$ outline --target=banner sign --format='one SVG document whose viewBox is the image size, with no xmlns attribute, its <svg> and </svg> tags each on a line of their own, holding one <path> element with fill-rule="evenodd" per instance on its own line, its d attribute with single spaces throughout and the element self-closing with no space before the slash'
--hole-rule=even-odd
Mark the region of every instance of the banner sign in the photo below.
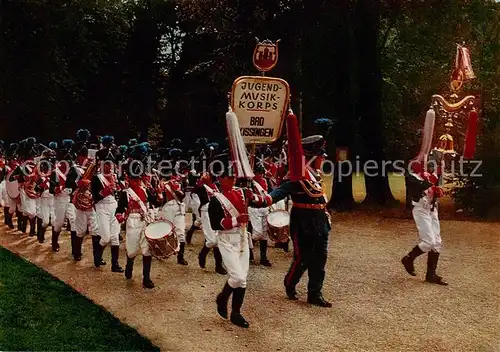
<svg viewBox="0 0 500 352">
<path fill-rule="evenodd" d="M 233 84 L 231 95 L 231 106 L 238 119 L 240 127 L 241 134 L 245 143 L 266 144 L 274 142 L 280 137 L 285 116 L 289 105 L 290 89 L 288 84 L 284 79 L 261 76 L 243 76 L 236 79 Z"/>
</svg>

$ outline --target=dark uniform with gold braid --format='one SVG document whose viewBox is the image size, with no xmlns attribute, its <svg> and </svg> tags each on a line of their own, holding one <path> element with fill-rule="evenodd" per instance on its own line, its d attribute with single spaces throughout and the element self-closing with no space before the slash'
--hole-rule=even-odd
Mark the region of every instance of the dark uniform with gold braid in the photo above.
<svg viewBox="0 0 500 352">
<path fill-rule="evenodd" d="M 324 300 L 321 292 L 325 275 L 325 266 L 327 258 L 328 236 L 331 229 L 330 220 L 326 208 L 326 199 L 322 186 L 322 182 L 319 174 L 311 168 L 307 168 L 310 180 L 304 180 L 296 181 L 286 180 L 276 189 L 270 193 L 273 204 L 291 195 L 293 203 L 291 212 L 290 231 L 294 245 L 294 259 L 284 281 L 287 295 L 291 300 L 297 300 L 296 286 L 299 282 L 304 272 L 308 270 L 309 279 L 308 290 L 308 302 L 322 307 L 331 307 L 330 303 Z M 325 142 L 322 136 L 317 135 L 302 139 L 302 145 L 306 158 L 324 155 Z"/>
</svg>

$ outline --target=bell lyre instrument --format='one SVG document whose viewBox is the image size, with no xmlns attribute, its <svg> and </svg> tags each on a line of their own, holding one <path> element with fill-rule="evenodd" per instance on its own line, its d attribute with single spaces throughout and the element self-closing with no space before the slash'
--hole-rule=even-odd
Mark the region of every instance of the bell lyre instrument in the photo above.
<svg viewBox="0 0 500 352">
<path fill-rule="evenodd" d="M 81 178 L 80 181 L 84 181 L 80 188 L 79 186 L 74 193 L 72 201 L 76 209 L 83 211 L 87 211 L 92 209 L 94 205 L 91 190 L 90 181 L 92 177 L 96 174 L 97 170 L 97 162 L 91 161 Z"/>
</svg>

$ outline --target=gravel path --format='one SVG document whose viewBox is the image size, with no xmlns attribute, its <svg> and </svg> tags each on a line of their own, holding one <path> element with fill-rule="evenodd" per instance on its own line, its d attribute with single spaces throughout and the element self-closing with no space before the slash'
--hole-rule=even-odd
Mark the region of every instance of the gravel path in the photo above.
<svg viewBox="0 0 500 352">
<path fill-rule="evenodd" d="M 242 312 L 251 325 L 250 329 L 242 330 L 219 318 L 215 312 L 214 299 L 226 279 L 213 271 L 213 257 L 210 253 L 206 271 L 197 265 L 197 254 L 201 248 L 202 233 L 196 232 L 193 245 L 187 247 L 188 267 L 178 266 L 172 257 L 166 262 L 153 261 L 152 277 L 157 287 L 149 292 L 141 288 L 142 262 L 137 260 L 133 281 L 127 283 L 122 274 L 111 273 L 109 264 L 103 269 L 95 269 L 92 265 L 90 237 L 84 243 L 84 260 L 76 264 L 71 260 L 69 234 L 61 236 L 61 252 L 52 254 L 49 241 L 40 246 L 35 239 L 1 227 L 0 244 L 19 254 L 67 283 L 149 338 L 164 351 L 437 351 L 500 351 L 500 224 L 442 221 L 444 251 L 438 270 L 450 284 L 447 288 L 421 282 L 425 269 L 424 257 L 417 259 L 418 278 L 413 278 L 405 273 L 399 260 L 415 243 L 416 230 L 412 221 L 352 215 L 334 216 L 334 229 L 331 235 L 328 265 L 323 295 L 334 304 L 330 310 L 305 305 L 307 276 L 298 288 L 301 300 L 293 302 L 285 299 L 282 284 L 283 277 L 292 256 L 272 247 L 269 254 L 274 267 L 251 266 L 247 295 Z M 105 250 L 105 259 L 109 262 L 109 249 Z M 124 243 L 121 262 L 125 264 Z"/>
</svg>

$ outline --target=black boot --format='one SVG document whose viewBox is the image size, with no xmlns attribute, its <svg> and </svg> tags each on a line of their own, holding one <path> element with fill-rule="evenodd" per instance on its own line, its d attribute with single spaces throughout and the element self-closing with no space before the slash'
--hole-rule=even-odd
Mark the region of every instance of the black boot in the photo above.
<svg viewBox="0 0 500 352">
<path fill-rule="evenodd" d="M 10 214 L 9 209 L 10 208 L 4 208 L 6 209 L 5 216 L 5 223 L 10 229 L 14 229 L 13 220 L 13 214 Z"/>
<path fill-rule="evenodd" d="M 31 237 L 35 237 L 37 234 L 36 228 L 37 222 L 37 217 L 32 217 L 34 218 L 29 218 L 30 230 L 29 236 Z"/>
<path fill-rule="evenodd" d="M 127 261 L 125 271 L 125 275 L 126 279 L 131 279 L 132 277 L 133 272 L 134 260 L 136 258 L 131 258 L 127 257 Z"/>
<path fill-rule="evenodd" d="M 51 238 L 52 250 L 54 252 L 59 252 L 60 248 L 58 241 L 59 236 L 60 232 L 55 232 L 53 229 L 52 231 L 52 240 Z"/>
<path fill-rule="evenodd" d="M 217 309 L 219 315 L 225 319 L 229 318 L 228 317 L 228 312 L 227 307 L 229 298 L 234 289 L 226 282 L 224 287 L 223 289 L 218 295 L 216 299 Z"/>
<path fill-rule="evenodd" d="M 226 275 L 227 273 L 226 269 L 223 266 L 222 256 L 218 247 L 214 247 L 213 250 L 214 257 L 215 261 L 216 268 L 215 271 L 220 274 L 222 275 Z"/>
<path fill-rule="evenodd" d="M 75 261 L 81 261 L 82 257 L 82 246 L 84 238 L 82 237 L 77 236 L 75 231 L 71 232 L 72 237 L 74 233 L 74 242 L 72 242 L 72 247 L 74 244 L 73 256 Z"/>
<path fill-rule="evenodd" d="M 2 208 L 4 209 L 4 224 L 10 227 L 9 222 L 10 217 L 9 210 L 11 208 L 7 207 Z"/>
<path fill-rule="evenodd" d="M 265 266 L 267 267 L 271 267 L 271 264 L 267 258 L 267 253 L 268 241 L 266 240 L 261 240 L 259 241 L 260 247 L 260 264 Z"/>
<path fill-rule="evenodd" d="M 152 257 L 150 256 L 143 256 L 143 287 L 146 288 L 151 289 L 155 287 L 154 283 L 153 282 L 150 277 L 151 266 L 152 262 Z"/>
<path fill-rule="evenodd" d="M 72 256 L 75 257 L 76 249 L 76 232 L 72 231 L 70 234 L 71 242 Z"/>
<path fill-rule="evenodd" d="M 20 211 L 16 210 L 17 224 L 17 230 L 21 232 L 23 232 L 23 221 L 24 217 Z"/>
<path fill-rule="evenodd" d="M 284 283 L 285 288 L 287 297 L 291 300 L 298 300 L 298 298 L 295 286 L 288 286 L 287 283 L 287 276 L 285 276 Z"/>
<path fill-rule="evenodd" d="M 321 307 L 329 308 L 333 306 L 332 305 L 331 303 L 326 301 L 323 297 L 322 294 L 316 294 L 312 295 L 308 294 L 308 297 L 307 302 L 313 305 L 315 305 Z"/>
<path fill-rule="evenodd" d="M 249 261 L 250 263 L 254 262 L 254 253 L 252 248 L 250 248 L 249 251 Z"/>
<path fill-rule="evenodd" d="M 106 265 L 106 262 L 102 260 L 102 255 L 105 247 L 100 245 L 100 236 L 92 236 L 93 255 L 94 259 L 94 264 L 97 268 L 101 266 Z"/>
<path fill-rule="evenodd" d="M 7 225 L 8 218 L 7 215 L 9 211 L 9 208 L 7 207 L 3 207 L 4 219 L 4 224 Z"/>
<path fill-rule="evenodd" d="M 449 284 L 444 281 L 442 277 L 438 276 L 436 273 L 437 266 L 439 258 L 439 252 L 431 251 L 429 252 L 428 253 L 427 270 L 426 277 L 426 281 L 432 283 L 440 285 L 446 286 Z"/>
<path fill-rule="evenodd" d="M 22 223 L 21 227 L 22 225 L 21 232 L 24 234 L 28 233 L 27 232 L 27 228 L 29 220 L 29 217 L 24 215 L 21 215 Z"/>
<path fill-rule="evenodd" d="M 232 303 L 232 310 L 230 319 L 232 323 L 240 327 L 247 328 L 249 327 L 249 324 L 241 314 L 240 312 L 244 299 L 246 288 L 240 288 L 234 289 Z"/>
<path fill-rule="evenodd" d="M 42 219 L 38 218 L 36 219 L 37 223 L 37 238 L 39 243 L 44 243 L 45 235 L 45 231 L 47 229 L 42 226 Z"/>
<path fill-rule="evenodd" d="M 192 237 L 194 233 L 197 228 L 194 224 L 193 224 L 187 232 L 186 235 L 186 243 L 190 245 L 192 240 Z"/>
<path fill-rule="evenodd" d="M 27 228 L 29 221 L 29 217 L 24 215 L 22 217 L 23 221 L 22 219 L 22 231 L 23 233 L 27 233 Z"/>
<path fill-rule="evenodd" d="M 112 269 L 111 267 L 112 272 L 114 272 L 123 273 L 124 271 L 122 267 L 120 266 L 118 261 L 119 259 L 119 246 L 111 246 L 111 255 Z"/>
<path fill-rule="evenodd" d="M 414 260 L 419 256 L 424 253 L 417 244 L 405 257 L 403 257 L 401 261 L 404 266 L 406 271 L 412 276 L 416 276 L 414 265 Z"/>
<path fill-rule="evenodd" d="M 276 243 L 275 247 L 278 248 L 284 249 L 282 250 L 287 253 L 289 252 L 289 241 L 285 242 L 279 243 Z"/>
<path fill-rule="evenodd" d="M 181 242 L 183 243 L 180 243 L 180 247 L 179 252 L 177 256 L 177 263 L 183 265 L 188 265 L 188 262 L 184 259 L 185 243 Z"/>
<path fill-rule="evenodd" d="M 206 266 L 206 258 L 210 250 L 205 244 L 203 248 L 201 250 L 198 256 L 200 269 L 201 267 L 203 270 Z"/>
</svg>

